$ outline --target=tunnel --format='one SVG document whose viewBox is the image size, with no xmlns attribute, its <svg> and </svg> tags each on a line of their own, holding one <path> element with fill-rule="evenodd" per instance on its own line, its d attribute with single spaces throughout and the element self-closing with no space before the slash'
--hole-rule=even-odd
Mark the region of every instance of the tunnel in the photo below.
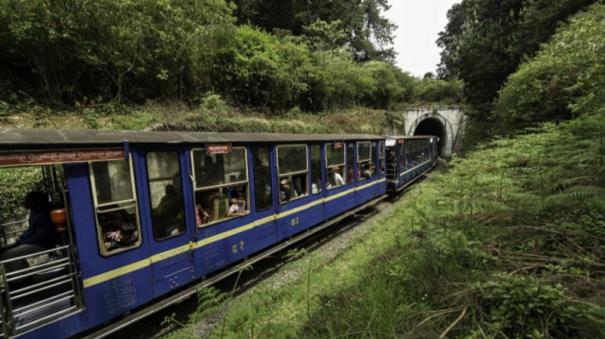
<svg viewBox="0 0 605 339">
<path fill-rule="evenodd" d="M 447 137 L 445 127 L 441 121 L 435 118 L 427 118 L 419 123 L 415 129 L 413 135 L 437 135 L 439 138 L 439 153 L 443 155 L 444 147 L 446 145 Z"/>
</svg>

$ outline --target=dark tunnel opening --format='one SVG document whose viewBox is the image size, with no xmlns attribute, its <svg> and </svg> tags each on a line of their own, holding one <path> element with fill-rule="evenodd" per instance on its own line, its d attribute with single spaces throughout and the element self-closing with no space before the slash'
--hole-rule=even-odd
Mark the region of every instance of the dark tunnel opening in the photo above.
<svg viewBox="0 0 605 339">
<path fill-rule="evenodd" d="M 418 125 L 414 131 L 414 135 L 437 135 L 439 138 L 439 153 L 442 154 L 446 144 L 446 140 L 447 134 L 446 136 L 445 126 L 437 119 L 433 118 L 429 118 L 424 120 Z"/>
</svg>

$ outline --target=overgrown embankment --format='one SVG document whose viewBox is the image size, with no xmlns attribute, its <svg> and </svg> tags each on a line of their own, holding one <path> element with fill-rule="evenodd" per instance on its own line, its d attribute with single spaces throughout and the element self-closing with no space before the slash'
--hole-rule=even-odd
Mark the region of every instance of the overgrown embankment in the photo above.
<svg viewBox="0 0 605 339">
<path fill-rule="evenodd" d="M 483 146 L 465 159 L 454 159 L 445 172 L 418 186 L 399 201 L 393 216 L 378 223 L 366 238 L 329 265 L 310 255 L 296 264 L 306 267 L 304 276 L 282 287 L 262 286 L 254 293 L 233 301 L 225 312 L 225 323 L 214 332 L 216 337 L 458 337 L 599 337 L 605 335 L 605 199 L 605 116 L 585 116 L 558 126 L 550 124 L 515 138 L 497 140 Z M 194 321 L 200 321 L 214 299 L 207 292 Z M 193 336 L 195 324 L 176 333 L 176 337 Z"/>
</svg>

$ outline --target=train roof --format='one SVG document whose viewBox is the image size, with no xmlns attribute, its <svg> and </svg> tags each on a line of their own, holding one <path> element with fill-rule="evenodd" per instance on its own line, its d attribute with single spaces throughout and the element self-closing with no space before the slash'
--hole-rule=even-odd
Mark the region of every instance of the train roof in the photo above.
<svg viewBox="0 0 605 339">
<path fill-rule="evenodd" d="M 322 141 L 332 140 L 337 141 L 360 140 L 373 140 L 384 139 L 383 136 L 364 134 L 295 134 L 273 133 L 241 133 L 161 131 L 116 131 L 94 130 L 65 130 L 43 129 L 0 129 L 0 147 L 23 148 L 40 147 L 47 148 L 51 147 L 84 146 L 105 146 L 120 145 L 126 142 L 134 144 L 185 144 L 208 143 L 288 143 Z"/>
<path fill-rule="evenodd" d="M 405 136 L 398 135 L 396 136 L 386 136 L 387 139 L 397 139 L 395 140 L 402 139 L 424 139 L 429 138 L 434 136 L 432 135 L 423 135 Z"/>
</svg>

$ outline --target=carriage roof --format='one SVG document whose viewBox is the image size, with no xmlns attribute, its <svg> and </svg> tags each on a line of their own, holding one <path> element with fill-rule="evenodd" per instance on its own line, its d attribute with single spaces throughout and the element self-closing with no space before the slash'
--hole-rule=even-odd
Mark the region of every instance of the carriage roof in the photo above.
<svg viewBox="0 0 605 339">
<path fill-rule="evenodd" d="M 194 132 L 168 131 L 112 131 L 90 130 L 62 130 L 40 129 L 0 129 L 0 144 L 2 148 L 9 147 L 13 150 L 20 148 L 38 148 L 98 146 L 107 146 L 120 145 L 126 142 L 134 144 L 185 144 L 208 143 L 286 143 L 327 141 L 372 140 L 383 139 L 383 136 L 364 134 L 294 134 L 272 133 L 244 133 Z"/>
</svg>

